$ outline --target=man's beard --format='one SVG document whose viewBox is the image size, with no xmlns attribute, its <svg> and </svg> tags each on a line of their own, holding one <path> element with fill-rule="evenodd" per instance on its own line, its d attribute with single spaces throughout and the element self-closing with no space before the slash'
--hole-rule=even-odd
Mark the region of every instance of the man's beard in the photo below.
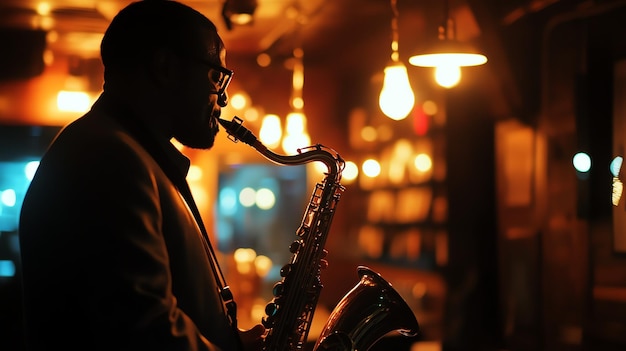
<svg viewBox="0 0 626 351">
<path fill-rule="evenodd" d="M 208 112 L 204 114 L 206 117 L 201 119 L 200 123 L 195 125 L 191 124 L 180 126 L 182 129 L 175 133 L 174 138 L 186 147 L 197 149 L 211 149 L 214 145 L 216 136 L 219 131 L 219 125 L 217 121 L 217 117 L 214 117 L 215 112 Z"/>
<path fill-rule="evenodd" d="M 209 129 L 209 133 L 203 133 L 206 129 L 199 130 L 198 128 L 190 133 L 186 133 L 181 135 L 175 135 L 174 138 L 182 144 L 187 147 L 195 149 L 211 149 L 214 145 L 216 136 L 219 130 L 217 126 Z"/>
</svg>

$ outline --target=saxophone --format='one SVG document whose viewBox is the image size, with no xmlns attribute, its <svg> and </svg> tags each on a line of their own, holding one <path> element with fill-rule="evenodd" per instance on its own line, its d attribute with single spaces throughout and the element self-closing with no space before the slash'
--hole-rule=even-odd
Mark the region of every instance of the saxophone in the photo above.
<svg viewBox="0 0 626 351">
<path fill-rule="evenodd" d="M 298 165 L 318 161 L 323 163 L 327 168 L 324 179 L 315 186 L 299 227 L 296 232 L 297 238 L 289 247 L 292 259 L 280 270 L 281 280 L 273 286 L 273 299 L 266 306 L 262 323 L 266 329 L 263 351 L 287 351 L 304 350 L 315 310 L 322 287 L 320 273 L 327 263 L 324 259 L 327 253 L 324 247 L 337 204 L 344 190 L 340 182 L 345 162 L 335 151 L 319 144 L 300 149 L 297 155 L 279 155 L 269 150 L 257 139 L 255 135 L 242 125 L 243 121 L 236 115 L 231 122 L 220 118 L 219 123 L 224 127 L 233 142 L 241 141 L 251 146 L 268 160 L 281 165 Z M 416 336 L 419 329 L 418 321 L 407 304 L 388 282 L 375 272 L 364 266 L 359 266 L 357 270 L 360 280 L 340 301 L 330 315 L 314 347 L 314 351 L 346 351 L 351 350 L 366 351 L 382 337 L 392 331 L 397 331 L 404 336 Z"/>
</svg>

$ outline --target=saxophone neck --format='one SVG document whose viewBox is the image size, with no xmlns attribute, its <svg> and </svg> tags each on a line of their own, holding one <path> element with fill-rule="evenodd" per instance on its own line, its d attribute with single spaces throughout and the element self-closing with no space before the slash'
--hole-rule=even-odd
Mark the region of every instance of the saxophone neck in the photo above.
<svg viewBox="0 0 626 351">
<path fill-rule="evenodd" d="M 243 120 L 236 116 L 234 116 L 232 121 L 222 119 L 218 119 L 219 122 L 226 131 L 233 142 L 241 141 L 251 146 L 269 160 L 280 165 L 299 165 L 311 162 L 318 161 L 324 163 L 328 169 L 327 175 L 338 182 L 345 165 L 345 161 L 333 150 L 320 144 L 313 145 L 298 150 L 298 154 L 294 155 L 282 155 L 275 153 L 267 148 L 250 130 L 243 126 Z"/>
</svg>

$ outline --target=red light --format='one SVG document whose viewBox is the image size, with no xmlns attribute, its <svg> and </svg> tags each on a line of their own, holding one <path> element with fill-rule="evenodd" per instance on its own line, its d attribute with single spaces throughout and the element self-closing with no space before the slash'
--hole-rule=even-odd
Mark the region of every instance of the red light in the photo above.
<svg viewBox="0 0 626 351">
<path fill-rule="evenodd" d="M 429 124 L 428 115 L 425 114 L 422 108 L 415 108 L 413 111 L 413 126 L 414 130 L 417 135 L 422 136 L 427 134 L 429 129 Z"/>
</svg>

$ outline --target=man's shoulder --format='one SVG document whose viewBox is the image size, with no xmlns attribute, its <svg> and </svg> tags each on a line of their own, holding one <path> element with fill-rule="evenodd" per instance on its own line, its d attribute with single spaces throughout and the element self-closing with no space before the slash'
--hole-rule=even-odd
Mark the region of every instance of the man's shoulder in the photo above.
<svg viewBox="0 0 626 351">
<path fill-rule="evenodd" d="M 127 174 L 139 175 L 153 173 L 156 166 L 147 152 L 134 138 L 112 119 L 100 114 L 88 114 L 72 122 L 61 131 L 49 147 L 42 159 L 39 166 L 41 175 L 59 181 L 65 177 L 70 181 L 77 178 L 84 179 L 105 179 L 118 170 Z"/>
<path fill-rule="evenodd" d="M 96 111 L 91 111 L 70 123 L 61 130 L 55 142 L 68 140 L 87 143 L 92 142 L 103 142 L 108 140 L 112 142 L 120 139 L 120 133 L 124 131 L 119 124 L 111 117 L 103 113 Z"/>
<path fill-rule="evenodd" d="M 62 129 L 50 146 L 49 152 L 58 152 L 64 154 L 66 158 L 72 155 L 99 154 L 103 156 L 118 153 L 122 156 L 127 152 L 141 152 L 139 145 L 133 137 L 113 119 L 106 115 L 98 112 L 90 112 L 85 115 L 72 122 Z"/>
</svg>

